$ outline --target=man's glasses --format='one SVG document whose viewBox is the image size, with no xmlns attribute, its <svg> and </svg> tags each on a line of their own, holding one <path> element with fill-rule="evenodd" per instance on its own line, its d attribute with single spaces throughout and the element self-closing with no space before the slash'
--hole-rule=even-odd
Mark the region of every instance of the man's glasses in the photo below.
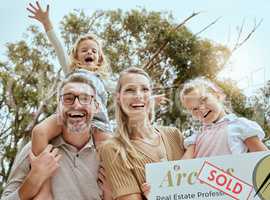
<svg viewBox="0 0 270 200">
<path fill-rule="evenodd" d="M 68 94 L 64 94 L 60 96 L 62 103 L 66 105 L 72 105 L 77 97 L 81 105 L 86 105 L 91 104 L 93 99 L 94 99 L 94 96 L 93 95 L 83 94 L 79 95 L 75 95 L 71 93 L 66 93 Z"/>
</svg>

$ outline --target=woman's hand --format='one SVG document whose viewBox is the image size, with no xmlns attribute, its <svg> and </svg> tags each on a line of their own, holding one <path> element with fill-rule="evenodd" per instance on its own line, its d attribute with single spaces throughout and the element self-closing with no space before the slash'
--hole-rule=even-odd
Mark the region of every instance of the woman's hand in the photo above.
<svg viewBox="0 0 270 200">
<path fill-rule="evenodd" d="M 103 192 L 103 200 L 107 200 L 112 199 L 112 191 L 110 186 L 106 177 L 107 176 L 105 170 L 102 166 L 101 164 L 98 172 L 98 184 L 99 186 Z"/>
<path fill-rule="evenodd" d="M 149 194 L 151 189 L 150 185 L 148 183 L 144 183 L 141 185 L 141 189 L 142 191 L 144 196 L 148 199 Z"/>
</svg>

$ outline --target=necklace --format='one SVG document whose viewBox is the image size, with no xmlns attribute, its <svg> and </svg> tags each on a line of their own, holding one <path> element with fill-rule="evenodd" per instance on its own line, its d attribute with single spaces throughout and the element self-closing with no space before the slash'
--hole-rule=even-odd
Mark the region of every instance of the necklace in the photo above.
<svg viewBox="0 0 270 200">
<path fill-rule="evenodd" d="M 154 133 L 158 135 L 158 140 L 156 144 L 147 139 L 148 140 L 143 139 L 139 137 L 136 137 L 132 139 L 135 141 L 140 142 L 148 145 L 154 147 L 158 147 L 161 143 L 161 137 L 159 133 L 155 131 Z"/>
<path fill-rule="evenodd" d="M 160 162 L 167 161 L 168 159 L 167 160 L 166 150 L 164 144 L 165 143 L 161 143 L 158 149 L 158 152 L 157 152 Z"/>
<path fill-rule="evenodd" d="M 166 149 L 165 148 L 164 144 L 163 144 L 161 136 L 159 132 L 155 131 L 155 132 L 158 136 L 158 140 L 157 143 L 153 144 L 153 142 L 150 142 L 144 139 L 137 137 L 132 140 L 136 143 L 140 143 L 141 147 L 148 150 L 149 151 L 155 154 L 160 162 L 167 161 Z"/>
</svg>

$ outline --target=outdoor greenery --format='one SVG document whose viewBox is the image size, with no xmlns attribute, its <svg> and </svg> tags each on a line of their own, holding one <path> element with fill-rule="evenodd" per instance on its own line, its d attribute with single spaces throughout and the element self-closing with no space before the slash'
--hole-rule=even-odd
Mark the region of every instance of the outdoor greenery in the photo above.
<svg viewBox="0 0 270 200">
<path fill-rule="evenodd" d="M 183 132 L 189 126 L 190 119 L 179 103 L 178 92 L 180 85 L 187 80 L 199 76 L 204 76 L 219 84 L 228 96 L 236 113 L 251 118 L 255 117 L 254 101 L 257 105 L 256 110 L 262 109 L 261 113 L 267 109 L 266 115 L 259 116 L 263 119 L 258 121 L 269 134 L 269 124 L 266 123 L 269 118 L 270 93 L 269 95 L 270 83 L 259 91 L 257 96 L 248 102 L 244 94 L 237 88 L 235 83 L 231 80 L 221 81 L 216 80 L 217 73 L 221 71 L 231 55 L 230 49 L 193 33 L 185 25 L 176 30 L 174 28 L 179 24 L 170 13 L 143 10 L 142 8 L 125 12 L 121 10 L 97 11 L 88 16 L 82 11 L 75 11 L 64 16 L 60 24 L 54 23 L 55 27 L 60 26 L 62 40 L 68 52 L 79 35 L 92 32 L 99 36 L 103 41 L 104 51 L 108 59 L 115 79 L 120 71 L 130 66 L 143 67 L 151 76 L 154 82 L 156 94 L 165 93 L 172 103 L 157 109 L 157 121 L 162 124 L 178 126 Z M 59 72 L 60 68 L 55 56 L 55 52 L 49 43 L 43 29 L 40 27 L 30 26 L 20 41 L 11 41 L 6 44 L 6 55 L 5 60 L 0 61 L 0 149 L 1 177 L 0 194 L 9 174 L 16 154 L 20 147 L 29 141 L 32 129 L 35 124 L 54 112 L 56 107 L 55 89 L 60 77 Z M 158 50 L 167 41 L 167 46 L 154 58 L 150 65 L 144 67 Z M 112 95 L 108 106 L 111 120 L 113 117 Z M 199 15 L 191 19 L 200 21 Z"/>
</svg>

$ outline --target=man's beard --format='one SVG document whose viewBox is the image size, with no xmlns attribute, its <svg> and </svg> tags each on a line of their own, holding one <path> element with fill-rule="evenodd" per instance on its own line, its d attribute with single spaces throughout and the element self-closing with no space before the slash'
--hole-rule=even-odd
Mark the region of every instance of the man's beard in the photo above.
<svg viewBox="0 0 270 200">
<path fill-rule="evenodd" d="M 66 118 L 68 118 L 66 115 L 63 120 L 63 124 L 66 129 L 68 133 L 75 134 L 81 134 L 83 133 L 90 128 L 91 122 L 91 118 L 89 116 L 84 120 L 86 121 L 75 123 L 77 122 L 72 122 Z"/>
<path fill-rule="evenodd" d="M 90 123 L 85 123 L 81 125 L 77 126 L 75 125 L 77 124 L 72 124 L 67 122 L 65 125 L 66 128 L 69 133 L 75 134 L 79 134 L 83 133 L 90 127 Z"/>
</svg>

